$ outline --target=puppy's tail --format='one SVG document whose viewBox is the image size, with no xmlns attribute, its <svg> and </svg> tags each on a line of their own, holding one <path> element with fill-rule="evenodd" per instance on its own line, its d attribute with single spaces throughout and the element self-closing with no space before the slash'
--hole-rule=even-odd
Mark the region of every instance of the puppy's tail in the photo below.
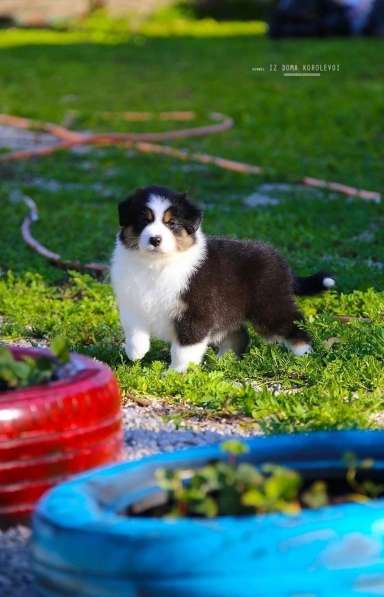
<svg viewBox="0 0 384 597">
<path fill-rule="evenodd" d="M 335 287 L 336 283 L 335 279 L 328 274 L 324 272 L 319 272 L 311 276 L 305 277 L 300 277 L 294 276 L 294 291 L 296 295 L 305 296 L 314 295 L 330 289 Z"/>
</svg>

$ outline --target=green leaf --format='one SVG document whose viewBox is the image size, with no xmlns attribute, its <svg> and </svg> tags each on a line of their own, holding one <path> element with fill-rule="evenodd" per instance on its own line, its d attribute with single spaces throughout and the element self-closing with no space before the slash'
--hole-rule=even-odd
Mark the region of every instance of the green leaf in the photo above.
<svg viewBox="0 0 384 597">
<path fill-rule="evenodd" d="M 326 484 L 322 481 L 316 481 L 312 483 L 308 490 L 304 492 L 301 497 L 304 504 L 311 508 L 319 508 L 324 506 L 329 503 L 329 498 L 327 492 L 327 488 Z"/>
<path fill-rule="evenodd" d="M 0 346 L 0 365 L 7 365 L 15 361 L 14 360 L 14 359 L 11 352 L 6 348 L 2 346 Z"/>
<path fill-rule="evenodd" d="M 67 340 L 62 336 L 58 336 L 53 339 L 51 344 L 51 348 L 52 352 L 60 362 L 64 364 L 68 362 L 70 355 L 69 350 L 69 346 Z"/>
<path fill-rule="evenodd" d="M 45 357 L 41 357 L 34 360 L 34 367 L 40 371 L 42 373 L 49 372 L 51 375 L 53 366 L 52 361 L 51 359 Z"/>
<path fill-rule="evenodd" d="M 221 451 L 222 450 L 230 454 L 238 455 L 243 454 L 249 452 L 249 447 L 245 444 L 242 442 L 238 440 L 228 440 L 220 444 Z"/>
<path fill-rule="evenodd" d="M 257 468 L 252 465 L 248 463 L 240 463 L 237 468 L 236 474 L 236 478 L 238 482 L 242 483 L 245 485 L 258 485 L 262 484 L 264 480 L 263 476 Z"/>
<path fill-rule="evenodd" d="M 257 489 L 250 489 L 243 494 L 241 498 L 241 503 L 245 506 L 251 506 L 257 509 L 262 508 L 266 503 L 266 497 L 262 492 Z"/>
<path fill-rule="evenodd" d="M 211 518 L 216 517 L 218 513 L 218 509 L 216 501 L 212 498 L 210 497 L 206 497 L 195 509 L 196 512 L 201 514 L 205 514 L 206 518 Z"/>
</svg>

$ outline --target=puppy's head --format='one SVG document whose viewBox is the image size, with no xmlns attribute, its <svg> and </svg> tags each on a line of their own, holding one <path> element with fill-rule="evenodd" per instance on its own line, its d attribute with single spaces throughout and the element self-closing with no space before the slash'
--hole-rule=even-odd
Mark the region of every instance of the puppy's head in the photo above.
<svg viewBox="0 0 384 597">
<path fill-rule="evenodd" d="M 185 193 L 178 193 L 164 187 L 156 186 L 151 186 L 142 189 L 138 189 L 130 196 L 119 204 L 119 221 L 121 228 L 120 239 L 127 248 L 151 254 L 169 254 L 187 250 L 196 243 L 196 233 L 200 225 L 202 216 L 200 209 L 188 201 Z"/>
</svg>

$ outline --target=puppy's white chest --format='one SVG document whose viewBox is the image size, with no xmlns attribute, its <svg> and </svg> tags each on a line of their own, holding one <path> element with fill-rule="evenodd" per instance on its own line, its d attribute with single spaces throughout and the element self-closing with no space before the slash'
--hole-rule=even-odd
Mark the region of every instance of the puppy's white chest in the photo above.
<svg viewBox="0 0 384 597">
<path fill-rule="evenodd" d="M 146 324 L 151 335 L 170 342 L 174 339 L 173 322 L 182 309 L 182 303 L 180 296 L 183 289 L 183 285 L 171 275 L 169 271 L 166 269 L 158 271 L 144 271 L 136 272 L 127 282 L 127 291 L 131 301 L 132 309 L 142 316 Z"/>
<path fill-rule="evenodd" d="M 152 336 L 171 342 L 175 339 L 174 328 L 174 320 L 182 312 L 184 307 L 181 297 L 182 292 L 186 287 L 193 269 L 190 264 L 182 259 L 162 260 L 143 258 L 139 255 L 131 254 L 117 245 L 114 256 L 111 271 L 112 284 L 115 292 L 120 311 L 122 322 L 131 327 L 142 327 Z"/>
</svg>

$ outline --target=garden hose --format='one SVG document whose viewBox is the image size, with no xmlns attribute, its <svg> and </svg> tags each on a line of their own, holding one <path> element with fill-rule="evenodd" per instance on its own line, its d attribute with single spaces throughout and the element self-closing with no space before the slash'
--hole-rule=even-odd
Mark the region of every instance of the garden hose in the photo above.
<svg viewBox="0 0 384 597">
<path fill-rule="evenodd" d="M 57 151 L 73 149 L 74 147 L 91 145 L 104 146 L 116 145 L 133 148 L 139 152 L 160 154 L 185 161 L 192 161 L 204 164 L 212 164 L 222 169 L 245 174 L 262 174 L 265 170 L 259 166 L 236 161 L 204 153 L 193 152 L 158 143 L 159 142 L 212 135 L 223 132 L 233 127 L 233 119 L 220 113 L 211 112 L 208 117 L 215 123 L 205 126 L 185 128 L 160 132 L 128 133 L 86 133 L 70 130 L 63 126 L 11 115 L 0 114 L 0 125 L 12 126 L 16 128 L 46 132 L 58 139 L 57 143 L 40 147 L 3 154 L 0 158 L 1 163 L 51 155 Z M 21 225 L 21 232 L 24 242 L 34 251 L 54 265 L 62 269 L 91 273 L 100 278 L 109 269 L 105 263 L 83 263 L 76 261 L 63 259 L 60 255 L 49 250 L 32 235 L 32 224 L 39 219 L 37 206 L 31 198 L 25 196 L 24 200 L 29 210 Z M 380 201 L 381 197 L 380 193 L 361 189 L 340 183 L 305 176 L 298 184 L 337 192 L 347 196 L 373 201 Z M 161 120 L 190 121 L 197 116 L 194 112 L 161 112 L 159 116 Z M 146 121 L 152 117 L 152 112 L 124 112 L 118 115 L 129 121 Z"/>
</svg>

